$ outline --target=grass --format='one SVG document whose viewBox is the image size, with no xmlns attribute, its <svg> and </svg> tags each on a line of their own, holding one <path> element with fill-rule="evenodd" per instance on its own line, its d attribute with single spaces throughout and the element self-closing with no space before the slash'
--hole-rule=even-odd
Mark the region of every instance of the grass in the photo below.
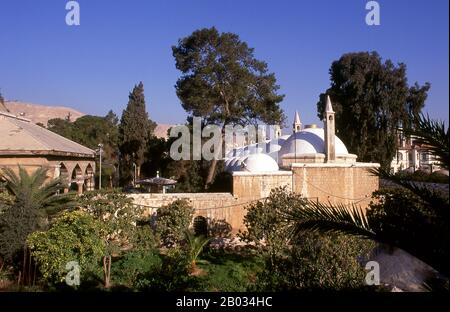
<svg viewBox="0 0 450 312">
<path fill-rule="evenodd" d="M 253 290 L 255 285 L 257 273 L 263 270 L 264 262 L 260 256 L 247 253 L 230 253 L 222 251 L 210 251 L 204 253 L 198 262 L 198 266 L 203 272 L 197 276 L 198 284 L 193 291 L 200 291 L 225 292 L 240 292 Z"/>
</svg>

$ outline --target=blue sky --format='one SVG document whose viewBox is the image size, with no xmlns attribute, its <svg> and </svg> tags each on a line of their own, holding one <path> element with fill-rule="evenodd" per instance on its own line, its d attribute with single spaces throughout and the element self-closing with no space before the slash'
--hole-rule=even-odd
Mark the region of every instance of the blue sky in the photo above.
<svg viewBox="0 0 450 312">
<path fill-rule="evenodd" d="M 186 116 L 175 93 L 174 85 L 180 74 L 175 68 L 171 47 L 180 38 L 199 28 L 216 26 L 219 31 L 236 33 L 254 49 L 256 57 L 268 62 L 270 70 L 275 73 L 282 92 L 286 97 L 282 104 L 291 124 L 294 111 L 298 110 L 304 123 L 318 123 L 316 104 L 318 97 L 330 84 L 328 71 L 331 63 L 347 52 L 377 50 L 382 57 L 407 64 L 409 83 L 429 81 L 432 85 L 426 105 L 426 110 L 433 117 L 448 121 L 449 105 L 449 0 L 380 0 L 381 14 L 381 25 L 369 27 L 365 23 L 365 0 L 309 0 L 305 1 L 223 0 L 182 0 L 178 1 L 126 0 L 79 0 L 81 11 L 81 26 L 70 27 L 65 24 L 65 0 L 0 0 L 0 89 L 5 98 L 49 105 L 66 105 L 89 114 L 104 115 L 110 108 L 120 115 L 126 105 L 129 91 L 141 79 L 144 83 L 148 110 L 152 119 L 162 123 L 183 123 Z"/>
</svg>

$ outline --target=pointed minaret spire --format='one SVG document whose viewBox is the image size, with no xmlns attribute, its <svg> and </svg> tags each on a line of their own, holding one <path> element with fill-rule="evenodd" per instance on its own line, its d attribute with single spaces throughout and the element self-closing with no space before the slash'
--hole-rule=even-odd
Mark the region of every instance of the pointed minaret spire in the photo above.
<svg viewBox="0 0 450 312">
<path fill-rule="evenodd" d="M 326 162 L 336 162 L 335 141 L 335 112 L 333 111 L 331 101 L 329 96 L 327 96 L 327 100 L 325 112 L 324 116 L 325 146 Z"/>
<path fill-rule="evenodd" d="M 295 114 L 293 126 L 293 131 L 296 132 L 300 132 L 302 129 L 302 125 L 299 115 L 298 111 L 296 111 Z"/>
<path fill-rule="evenodd" d="M 329 112 L 334 112 L 332 106 L 331 101 L 329 95 L 327 95 L 326 110 L 324 111 Z"/>
</svg>

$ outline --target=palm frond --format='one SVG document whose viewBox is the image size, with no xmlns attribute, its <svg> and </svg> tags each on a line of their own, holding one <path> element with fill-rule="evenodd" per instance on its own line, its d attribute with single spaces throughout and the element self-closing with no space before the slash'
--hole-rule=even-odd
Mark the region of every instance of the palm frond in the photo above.
<svg viewBox="0 0 450 312">
<path fill-rule="evenodd" d="M 362 209 L 353 204 L 349 207 L 343 204 L 325 204 L 313 201 L 304 201 L 304 204 L 296 206 L 290 211 L 285 214 L 286 219 L 292 221 L 292 233 L 294 236 L 298 235 L 303 231 L 307 230 L 325 233 L 331 232 L 341 234 L 347 234 L 372 239 L 378 239 L 377 235 L 372 230 L 369 225 L 367 218 Z"/>
<path fill-rule="evenodd" d="M 441 121 L 433 120 L 427 115 L 420 114 L 418 115 L 412 116 L 413 124 L 414 126 L 403 130 L 406 135 L 413 136 L 417 143 L 425 145 L 440 163 L 442 167 L 448 170 L 449 168 L 449 145 L 450 137 L 449 128 L 445 129 L 445 124 Z"/>
</svg>

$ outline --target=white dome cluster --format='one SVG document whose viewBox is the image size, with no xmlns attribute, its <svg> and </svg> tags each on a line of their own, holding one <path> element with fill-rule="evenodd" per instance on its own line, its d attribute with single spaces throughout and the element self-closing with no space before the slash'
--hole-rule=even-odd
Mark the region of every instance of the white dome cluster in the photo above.
<svg viewBox="0 0 450 312">
<path fill-rule="evenodd" d="M 279 166 L 288 167 L 293 163 L 318 163 L 329 162 L 352 163 L 356 162 L 357 155 L 349 154 L 347 149 L 343 142 L 335 135 L 334 124 L 334 113 L 328 96 L 326 109 L 329 120 L 326 117 L 324 122 L 330 137 L 327 142 L 325 131 L 323 128 L 318 128 L 314 125 L 310 125 L 303 129 L 298 112 L 295 114 L 293 126 L 294 134 L 281 136 L 272 140 L 267 140 L 264 142 L 236 148 L 227 153 L 225 160 L 225 170 L 231 171 L 268 172 L 278 171 Z M 330 152 L 326 156 L 326 147 L 328 143 Z"/>
</svg>

